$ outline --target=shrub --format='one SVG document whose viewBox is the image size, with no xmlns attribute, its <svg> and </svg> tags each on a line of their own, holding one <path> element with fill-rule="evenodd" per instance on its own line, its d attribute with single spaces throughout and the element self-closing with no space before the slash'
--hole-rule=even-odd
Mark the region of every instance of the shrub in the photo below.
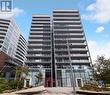
<svg viewBox="0 0 110 95">
<path fill-rule="evenodd" d="M 12 89 L 17 89 L 17 83 L 19 83 L 15 80 L 11 80 L 8 84 L 11 90 Z"/>
<path fill-rule="evenodd" d="M 0 78 L 0 93 L 4 92 L 3 91 L 8 89 L 7 81 L 4 80 L 6 79 Z"/>
<path fill-rule="evenodd" d="M 0 93 L 1 93 L 6 90 L 7 90 L 7 86 L 4 84 L 0 84 Z"/>
<path fill-rule="evenodd" d="M 18 89 L 22 89 L 24 85 L 24 81 L 22 80 L 20 81 L 18 81 Z"/>
<path fill-rule="evenodd" d="M 104 87 L 100 87 L 96 84 L 87 84 L 82 87 L 81 88 L 82 90 L 86 90 L 97 91 L 110 91 L 110 88 Z"/>
<path fill-rule="evenodd" d="M 19 89 L 23 88 L 23 81 L 13 80 L 11 80 L 8 84 L 10 89 Z"/>
<path fill-rule="evenodd" d="M 98 85 L 94 84 L 87 84 L 82 87 L 80 88 L 83 90 L 90 90 L 94 91 L 94 90 L 98 91 L 99 89 Z"/>
</svg>

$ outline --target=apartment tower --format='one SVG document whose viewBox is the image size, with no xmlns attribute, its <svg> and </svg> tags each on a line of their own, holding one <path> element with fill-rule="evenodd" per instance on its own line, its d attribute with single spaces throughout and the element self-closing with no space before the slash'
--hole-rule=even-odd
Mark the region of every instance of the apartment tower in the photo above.
<svg viewBox="0 0 110 95">
<path fill-rule="evenodd" d="M 52 76 L 51 77 L 52 73 L 51 75 L 52 67 L 52 39 L 51 24 L 50 17 L 47 15 L 33 15 L 32 20 L 30 32 L 29 36 L 28 45 L 27 56 L 27 60 L 26 64 L 29 66 L 32 71 L 33 72 L 30 72 L 32 76 L 31 75 L 29 79 L 28 77 L 28 81 L 30 78 L 30 85 L 35 85 L 35 80 L 37 79 L 33 78 L 37 73 L 38 70 L 42 68 L 41 72 L 42 71 L 43 73 L 44 71 L 43 76 L 45 79 L 46 80 L 50 79 L 48 80 L 50 80 Z M 46 81 L 45 82 L 46 84 Z"/>
<path fill-rule="evenodd" d="M 10 76 L 11 69 L 15 68 L 13 67 L 15 66 L 19 66 L 23 65 L 26 59 L 25 54 L 26 56 L 27 43 L 19 29 L 14 20 L 11 18 L 6 19 L 0 18 L 0 72 L 3 72 L 6 78 L 6 79 L 10 78 L 11 74 Z"/>
<path fill-rule="evenodd" d="M 54 10 L 53 12 L 53 16 L 50 20 L 50 17 L 45 15 L 33 15 L 32 20 L 29 39 L 28 43 L 27 60 L 27 64 L 30 68 L 33 71 L 31 72 L 30 72 L 32 76 L 27 78 L 28 82 L 29 80 L 30 85 L 35 85 L 35 81 L 33 77 L 37 74 L 36 72 L 40 70 L 42 72 L 43 76 L 44 85 L 47 87 L 57 86 L 62 87 L 68 86 L 72 86 L 72 83 L 71 72 L 74 78 L 74 82 L 76 87 L 80 87 L 81 86 L 85 83 L 91 80 L 91 60 L 87 44 L 80 17 L 79 12 L 78 10 Z"/>
</svg>

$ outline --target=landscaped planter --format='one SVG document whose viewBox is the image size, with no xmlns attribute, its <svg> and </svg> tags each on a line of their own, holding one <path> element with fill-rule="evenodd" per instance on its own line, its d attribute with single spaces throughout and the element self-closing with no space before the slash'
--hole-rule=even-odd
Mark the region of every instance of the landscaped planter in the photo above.
<svg viewBox="0 0 110 95">
<path fill-rule="evenodd" d="M 110 95 L 110 91 L 97 91 L 99 92 L 95 91 L 85 90 L 77 90 L 76 93 L 79 94 L 92 95 Z"/>
</svg>

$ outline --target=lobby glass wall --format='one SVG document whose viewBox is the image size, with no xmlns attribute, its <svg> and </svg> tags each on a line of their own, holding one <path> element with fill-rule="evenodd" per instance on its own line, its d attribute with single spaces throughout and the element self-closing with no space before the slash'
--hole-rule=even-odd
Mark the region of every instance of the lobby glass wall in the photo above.
<svg viewBox="0 0 110 95">
<path fill-rule="evenodd" d="M 72 74 L 70 67 L 68 66 L 65 68 L 57 68 L 57 86 L 62 87 L 71 87 L 73 82 L 74 81 L 75 81 L 75 85 L 76 87 L 80 87 L 89 82 L 90 82 L 90 81 L 92 78 L 92 74 L 89 68 L 89 70 L 83 68 L 75 69 L 73 67 L 73 77 L 74 77 L 76 78 L 72 78 L 76 80 L 72 80 L 71 72 Z"/>
</svg>

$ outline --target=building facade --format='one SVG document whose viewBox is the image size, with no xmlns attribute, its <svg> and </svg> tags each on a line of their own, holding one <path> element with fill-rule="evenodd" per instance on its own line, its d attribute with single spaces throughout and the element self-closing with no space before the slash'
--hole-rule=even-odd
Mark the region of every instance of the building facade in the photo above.
<svg viewBox="0 0 110 95">
<path fill-rule="evenodd" d="M 32 72 L 30 72 L 31 77 L 30 75 L 28 79 L 30 81 L 30 85 L 35 85 L 36 80 L 35 76 L 41 67 L 44 69 L 42 69 L 43 75 L 43 77 L 46 81 L 48 78 L 51 79 L 52 63 L 52 39 L 51 35 L 52 37 L 51 28 L 51 23 L 50 19 L 51 20 L 49 16 L 47 15 L 33 15 L 32 20 L 30 32 L 29 36 L 28 45 L 27 56 L 27 60 L 26 64 L 30 67 Z M 45 73 L 46 72 L 48 73 Z"/>
<path fill-rule="evenodd" d="M 44 84 L 46 87 L 60 86 L 61 87 L 69 86 L 72 86 L 73 80 L 77 88 L 78 87 L 91 80 L 91 59 L 85 36 L 81 22 L 80 16 L 78 10 L 54 10 L 53 12 L 53 16 L 50 20 L 50 17 L 45 15 L 33 15 L 32 20 L 29 38 L 28 44 L 27 59 L 26 63 L 30 68 L 31 70 L 30 75 L 27 79 L 30 85 L 35 85 L 36 81 L 35 77 L 37 73 L 40 69 L 41 73 L 42 71 Z M 71 76 L 73 76 L 73 79 L 72 78 Z"/>
<path fill-rule="evenodd" d="M 10 75 L 10 71 L 14 66 L 18 66 L 23 65 L 26 59 L 25 54 L 26 56 L 27 43 L 19 29 L 15 22 L 12 18 L 6 19 L 4 19 L 0 18 L 0 72 L 5 72 L 5 76 L 7 80 L 8 79 Z"/>
</svg>

